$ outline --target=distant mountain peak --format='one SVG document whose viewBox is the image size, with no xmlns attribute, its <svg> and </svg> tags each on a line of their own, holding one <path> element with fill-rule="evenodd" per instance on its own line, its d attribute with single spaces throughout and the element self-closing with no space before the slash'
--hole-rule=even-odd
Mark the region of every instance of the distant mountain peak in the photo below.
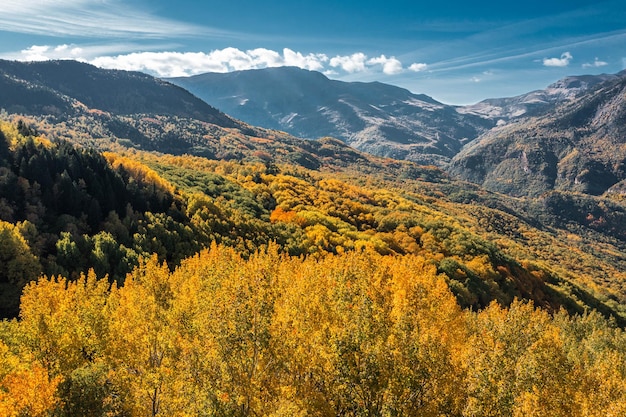
<svg viewBox="0 0 626 417">
<path fill-rule="evenodd" d="M 626 139 L 626 76 L 613 75 L 569 77 L 554 84 L 547 91 L 571 88 L 578 91 L 570 97 L 564 94 L 542 113 L 533 118 L 521 119 L 509 125 L 484 134 L 454 157 L 449 167 L 450 172 L 464 179 L 481 184 L 487 189 L 517 196 L 529 196 L 536 197 L 553 190 L 577 192 L 596 195 L 622 189 L 620 182 L 626 182 L 626 151 L 624 147 Z"/>
<path fill-rule="evenodd" d="M 481 116 L 460 114 L 455 107 L 443 104 L 426 95 L 413 93 L 403 88 L 379 82 L 346 82 L 330 79 L 321 73 L 292 67 L 279 67 L 225 73 L 209 73 L 188 77 L 169 79 L 174 83 L 180 85 L 226 113 L 253 125 L 286 131 L 291 134 L 312 139 L 328 136 L 336 137 L 360 150 L 381 156 L 412 160 L 427 163 L 445 164 L 465 143 L 493 126 L 493 122 Z"/>
<path fill-rule="evenodd" d="M 531 117 L 541 115 L 555 106 L 575 98 L 601 83 L 616 79 L 620 75 L 603 74 L 597 75 L 568 76 L 548 86 L 542 90 L 536 90 L 515 97 L 487 99 L 475 104 L 461 107 L 459 111 L 464 114 L 473 114 L 485 117 L 506 121 L 523 117 Z"/>
</svg>

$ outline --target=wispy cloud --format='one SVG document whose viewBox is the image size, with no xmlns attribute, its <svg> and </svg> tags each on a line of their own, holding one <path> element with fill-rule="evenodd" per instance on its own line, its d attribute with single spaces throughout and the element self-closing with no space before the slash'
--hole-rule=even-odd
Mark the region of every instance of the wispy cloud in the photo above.
<svg viewBox="0 0 626 417">
<path fill-rule="evenodd" d="M 546 15 L 533 19 L 493 22 L 480 26 L 477 31 L 471 30 L 471 20 L 467 28 L 459 32 L 469 34 L 465 37 L 455 37 L 450 41 L 427 44 L 409 53 L 399 56 L 400 59 L 413 59 L 412 56 L 418 55 L 429 60 L 429 70 L 433 72 L 446 72 L 515 62 L 521 65 L 529 65 L 535 60 L 542 63 L 544 58 L 558 57 L 563 51 L 568 51 L 579 58 L 584 53 L 579 53 L 580 49 L 594 47 L 605 49 L 609 47 L 617 47 L 621 50 L 626 39 L 626 29 L 622 28 L 589 34 L 575 35 L 576 31 L 563 31 L 563 36 L 553 36 L 549 38 L 539 35 L 557 30 L 588 24 L 591 17 L 599 21 L 608 15 L 617 20 L 622 12 L 616 13 L 621 0 L 603 1 L 552 15 Z M 440 23 L 446 31 L 454 31 L 446 26 L 445 21 Z M 621 27 L 608 24 L 604 27 Z"/>
<path fill-rule="evenodd" d="M 573 58 L 572 54 L 569 52 L 563 52 L 565 53 L 561 54 L 560 58 L 544 58 L 543 61 L 543 65 L 549 67 L 564 67 L 568 66 Z"/>
<path fill-rule="evenodd" d="M 144 39 L 159 39 L 175 36 L 230 36 L 227 32 L 159 17 L 148 12 L 128 5 L 120 0 L 99 1 L 87 0 L 3 0 L 0 15 L 0 31 L 51 36 L 73 36 L 85 38 L 95 38 L 99 37 L 112 38 L 134 37 Z"/>
<path fill-rule="evenodd" d="M 608 64 L 607 62 L 599 60 L 596 56 L 594 62 L 590 63 L 585 63 L 581 66 L 584 68 L 597 68 L 605 66 L 609 65 Z"/>
</svg>

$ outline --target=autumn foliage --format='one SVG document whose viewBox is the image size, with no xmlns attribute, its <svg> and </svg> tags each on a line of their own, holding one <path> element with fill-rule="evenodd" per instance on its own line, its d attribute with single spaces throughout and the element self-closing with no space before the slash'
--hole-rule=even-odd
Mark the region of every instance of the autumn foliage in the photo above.
<svg viewBox="0 0 626 417">
<path fill-rule="evenodd" d="M 0 416 L 25 416 L 618 416 L 626 414 L 626 337 L 622 329 L 626 320 L 622 243 L 609 234 L 589 245 L 589 238 L 599 231 L 548 219 L 553 228 L 534 227 L 532 204 L 461 187 L 446 179 L 396 178 L 384 170 L 377 176 L 347 169 L 314 171 L 293 165 L 275 165 L 262 154 L 256 162 L 220 161 L 188 156 L 157 155 L 128 149 L 104 154 L 44 139 L 23 123 L 19 130 L 2 123 L 0 139 L 0 281 L 3 315 L 17 318 L 0 322 Z"/>
<path fill-rule="evenodd" d="M 370 250 L 312 258 L 289 257 L 273 246 L 244 260 L 231 248 L 215 246 L 186 260 L 172 272 L 155 257 L 142 261 L 119 288 L 90 274 L 72 282 L 59 278 L 43 279 L 25 288 L 19 321 L 5 322 L 0 334 L 2 367 L 0 405 L 7 415 L 231 416 L 322 415 L 436 416 L 621 415 L 626 411 L 626 358 L 626 335 L 595 313 L 572 318 L 563 312 L 552 315 L 517 300 L 507 309 L 494 304 L 479 313 L 460 309 L 442 274 L 422 256 L 384 256 Z"/>
</svg>

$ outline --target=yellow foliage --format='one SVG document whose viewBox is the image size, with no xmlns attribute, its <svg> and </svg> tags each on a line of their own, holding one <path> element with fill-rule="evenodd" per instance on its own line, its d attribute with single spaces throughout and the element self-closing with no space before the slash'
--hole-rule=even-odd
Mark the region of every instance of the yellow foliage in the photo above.
<svg viewBox="0 0 626 417">
<path fill-rule="evenodd" d="M 153 170 L 135 159 L 128 158 L 118 154 L 110 152 L 104 152 L 103 155 L 107 160 L 113 169 L 117 170 L 121 167 L 132 175 L 135 180 L 142 182 L 146 184 L 151 184 L 172 195 L 175 191 L 174 187 Z"/>
<path fill-rule="evenodd" d="M 20 371 L 7 375 L 0 383 L 0 415 L 8 417 L 17 417 L 25 415 L 35 417 L 44 417 L 49 415 L 59 400 L 55 396 L 55 391 L 62 378 L 58 377 L 50 380 L 47 370 L 39 365 L 33 365 L 32 369 Z"/>
<path fill-rule="evenodd" d="M 380 255 L 380 248 L 367 248 L 376 240 L 366 240 L 358 251 L 291 258 L 273 244 L 244 260 L 234 249 L 215 245 L 182 262 L 173 272 L 155 256 L 143 261 L 119 289 L 91 273 L 72 283 L 61 278 L 43 279 L 28 286 L 23 295 L 21 321 L 13 324 L 19 337 L 9 338 L 1 330 L 0 343 L 0 408 L 7 415 L 43 415 L 53 409 L 59 412 L 68 392 L 58 390 L 60 381 L 84 384 L 71 400 L 98 410 L 114 409 L 132 416 L 259 415 L 275 416 L 294 415 L 416 415 L 423 416 L 620 415 L 626 407 L 626 366 L 626 343 L 624 333 L 599 319 L 555 317 L 517 300 L 507 309 L 494 303 L 480 313 L 462 310 L 432 260 L 418 255 Z M 492 274 L 485 258 L 468 261 L 468 267 L 477 272 Z M 107 390 L 102 391 L 102 378 L 80 379 L 96 366 L 101 367 Z M 33 391 L 45 396 L 35 404 Z M 26 352 L 16 356 L 11 350 Z"/>
</svg>

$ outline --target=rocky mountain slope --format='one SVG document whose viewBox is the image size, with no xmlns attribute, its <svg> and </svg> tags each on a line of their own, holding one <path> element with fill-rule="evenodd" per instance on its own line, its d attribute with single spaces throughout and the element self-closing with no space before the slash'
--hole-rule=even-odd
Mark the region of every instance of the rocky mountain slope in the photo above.
<svg viewBox="0 0 626 417">
<path fill-rule="evenodd" d="M 538 196 L 550 190 L 573 191 L 594 195 L 623 192 L 626 173 L 626 73 L 620 73 L 575 98 L 555 107 L 553 111 L 539 117 L 522 119 L 510 125 L 493 129 L 462 150 L 452 161 L 449 169 L 452 174 L 479 184 L 490 190 L 502 192 L 517 196 Z"/>
<path fill-rule="evenodd" d="M 458 111 L 463 114 L 474 114 L 498 121 L 504 122 L 523 117 L 529 117 L 538 116 L 550 111 L 555 106 L 573 100 L 601 83 L 617 79 L 620 75 L 606 74 L 599 75 L 587 75 L 566 77 L 550 85 L 546 89 L 534 91 L 514 97 L 487 99 L 475 104 L 459 107 Z"/>
<path fill-rule="evenodd" d="M 493 126 L 495 121 L 482 115 L 458 112 L 456 107 L 443 104 L 425 95 L 414 94 L 405 89 L 381 83 L 350 83 L 328 79 L 322 73 L 287 67 L 225 73 L 207 73 L 191 77 L 175 78 L 170 81 L 183 87 L 230 115 L 254 125 L 283 130 L 297 136 L 313 139 L 326 136 L 335 137 L 360 150 L 377 155 L 426 163 L 444 164 L 460 150 L 462 146 Z"/>
</svg>

